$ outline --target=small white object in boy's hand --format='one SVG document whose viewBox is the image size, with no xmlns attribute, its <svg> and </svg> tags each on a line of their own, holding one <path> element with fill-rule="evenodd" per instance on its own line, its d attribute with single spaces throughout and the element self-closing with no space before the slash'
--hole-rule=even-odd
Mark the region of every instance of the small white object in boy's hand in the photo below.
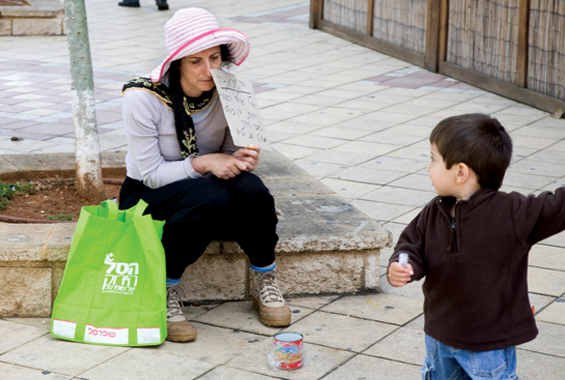
<svg viewBox="0 0 565 380">
<path fill-rule="evenodd" d="M 399 257 L 399 261 L 398 261 L 401 266 L 406 267 L 408 263 L 408 254 L 406 253 L 400 253 Z"/>
</svg>

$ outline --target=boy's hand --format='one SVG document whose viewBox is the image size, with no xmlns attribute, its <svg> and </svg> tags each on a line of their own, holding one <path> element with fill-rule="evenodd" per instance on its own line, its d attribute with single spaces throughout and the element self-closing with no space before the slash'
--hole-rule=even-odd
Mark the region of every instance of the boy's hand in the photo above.
<svg viewBox="0 0 565 380">
<path fill-rule="evenodd" d="M 389 265 L 387 277 L 388 276 L 389 283 L 393 286 L 397 287 L 401 287 L 407 284 L 411 277 L 414 273 L 413 268 L 409 262 L 406 267 L 401 266 L 398 262 L 393 262 Z"/>
</svg>

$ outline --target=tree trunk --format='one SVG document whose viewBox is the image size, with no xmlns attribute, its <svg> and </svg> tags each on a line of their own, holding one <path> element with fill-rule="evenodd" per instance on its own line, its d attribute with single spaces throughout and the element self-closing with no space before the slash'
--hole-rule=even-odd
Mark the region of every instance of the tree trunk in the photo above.
<svg viewBox="0 0 565 380">
<path fill-rule="evenodd" d="M 72 109 L 75 137 L 76 171 L 76 187 L 80 196 L 90 201 L 98 203 L 105 199 L 104 188 L 101 171 L 101 158 L 100 145 L 96 121 L 94 89 L 91 57 L 86 16 L 85 0 L 65 0 L 64 4 L 65 10 L 65 30 L 67 37 L 70 59 L 73 99 Z"/>
</svg>

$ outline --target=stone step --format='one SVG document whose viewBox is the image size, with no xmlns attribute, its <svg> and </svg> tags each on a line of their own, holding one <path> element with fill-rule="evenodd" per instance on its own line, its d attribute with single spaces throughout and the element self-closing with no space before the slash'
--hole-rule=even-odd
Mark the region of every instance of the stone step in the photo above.
<svg viewBox="0 0 565 380">
<path fill-rule="evenodd" d="M 262 151 L 260 163 L 256 171 L 274 195 L 279 219 L 277 230 L 280 239 L 276 248 L 277 271 L 282 280 L 279 285 L 284 295 L 340 294 L 378 290 L 380 250 L 391 243 L 391 234 L 373 220 L 277 152 Z M 0 316 L 48 317 L 60 283 L 76 223 L 40 224 L 16 224 L 0 223 Z M 248 271 L 249 265 L 247 257 L 234 241 L 213 241 L 198 262 L 188 267 L 181 280 L 181 285 L 189 297 L 186 301 L 215 301 L 248 299 L 252 293 Z M 25 177 L 59 175 L 74 177 L 74 154 L 0 155 L 0 181 Z M 104 171 L 123 171 L 124 153 L 108 153 L 103 155 Z"/>
<path fill-rule="evenodd" d="M 60 0 L 26 0 L 20 2 L 10 2 L 15 5 L 4 5 L 0 0 L 0 36 L 15 35 L 19 36 L 26 35 L 64 35 L 64 3 Z"/>
</svg>

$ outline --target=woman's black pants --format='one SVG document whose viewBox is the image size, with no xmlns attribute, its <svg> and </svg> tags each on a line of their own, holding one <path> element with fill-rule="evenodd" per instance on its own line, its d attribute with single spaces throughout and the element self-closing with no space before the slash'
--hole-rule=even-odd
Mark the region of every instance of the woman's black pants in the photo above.
<svg viewBox="0 0 565 380">
<path fill-rule="evenodd" d="M 162 239 L 166 257 L 167 277 L 175 279 L 180 278 L 187 266 L 197 261 L 212 240 L 235 240 L 248 256 L 251 264 L 260 267 L 272 264 L 275 258 L 274 251 L 278 238 L 276 231 L 277 218 L 275 210 L 274 199 L 259 177 L 251 173 L 244 172 L 230 180 L 223 180 L 216 177 L 183 180 L 169 184 L 158 189 L 150 189 L 140 181 L 127 177 L 122 186 L 119 197 L 120 209 L 126 209 L 136 205 L 141 198 L 149 205 L 144 213 L 152 215 L 153 219 L 166 221 Z"/>
</svg>

